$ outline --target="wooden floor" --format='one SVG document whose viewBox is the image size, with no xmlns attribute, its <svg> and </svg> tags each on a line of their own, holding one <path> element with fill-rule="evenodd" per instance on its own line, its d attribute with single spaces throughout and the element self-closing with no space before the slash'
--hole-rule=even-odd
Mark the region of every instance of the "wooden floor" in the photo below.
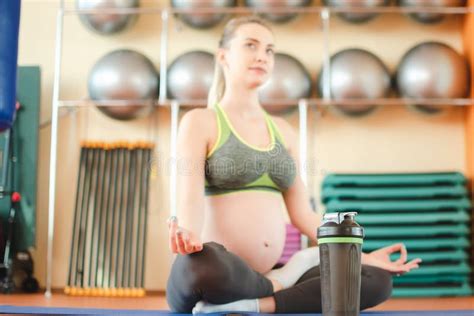
<svg viewBox="0 0 474 316">
<path fill-rule="evenodd" d="M 99 308 L 122 309 L 161 310 L 169 309 L 163 293 L 152 293 L 143 298 L 108 298 L 86 297 L 73 297 L 67 296 L 61 293 L 54 293 L 52 298 L 48 299 L 42 294 L 28 294 L 0 295 L 0 305 L 35 306 L 54 307 Z M 473 297 L 439 298 L 391 299 L 371 309 L 372 311 L 419 310 L 474 310 L 474 296 Z"/>
</svg>

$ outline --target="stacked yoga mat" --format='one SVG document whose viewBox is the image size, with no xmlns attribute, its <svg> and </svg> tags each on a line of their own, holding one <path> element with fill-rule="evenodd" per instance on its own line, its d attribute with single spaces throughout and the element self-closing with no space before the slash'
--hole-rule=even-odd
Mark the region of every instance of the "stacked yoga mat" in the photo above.
<svg viewBox="0 0 474 316">
<path fill-rule="evenodd" d="M 322 199 L 327 212 L 344 211 L 358 211 L 357 221 L 365 228 L 366 237 L 363 246 L 363 251 L 367 252 L 402 241 L 408 249 L 408 260 L 419 257 L 423 260 L 419 268 L 401 276 L 395 276 L 393 296 L 398 297 L 461 296 L 473 294 L 470 284 L 472 247 L 471 242 L 471 205 L 465 185 L 466 179 L 461 173 L 414 173 L 412 174 L 330 174 L 324 180 L 322 186 Z M 392 260 L 398 259 L 399 254 L 394 254 Z"/>
<path fill-rule="evenodd" d="M 287 225 L 286 223 L 286 239 L 284 249 L 282 255 L 278 261 L 278 265 L 282 265 L 286 264 L 293 254 L 300 250 L 301 250 L 301 234 L 297 228 L 292 225 L 288 223 Z"/>
<path fill-rule="evenodd" d="M 70 295 L 115 296 L 137 297 L 145 295 L 144 284 L 146 238 L 150 164 L 153 145 L 145 142 L 133 143 L 121 142 L 112 144 L 87 142 L 82 145 L 78 178 L 68 279 L 65 293 Z"/>
</svg>

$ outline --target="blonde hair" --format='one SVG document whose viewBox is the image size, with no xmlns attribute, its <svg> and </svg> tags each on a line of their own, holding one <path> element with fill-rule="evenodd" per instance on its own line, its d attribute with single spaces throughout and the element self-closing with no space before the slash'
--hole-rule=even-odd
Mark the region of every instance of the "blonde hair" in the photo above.
<svg viewBox="0 0 474 316">
<path fill-rule="evenodd" d="M 236 18 L 231 19 L 226 25 L 219 41 L 218 48 L 224 48 L 228 47 L 229 42 L 234 36 L 237 29 L 241 26 L 247 24 L 255 23 L 261 25 L 271 31 L 270 26 L 257 16 L 253 15 L 249 16 L 244 16 Z M 223 71 L 220 65 L 216 59 L 215 61 L 215 65 L 213 81 L 210 89 L 208 95 L 208 100 L 207 107 L 210 108 L 214 107 L 215 104 L 221 100 L 224 94 L 225 90 L 225 79 Z"/>
</svg>

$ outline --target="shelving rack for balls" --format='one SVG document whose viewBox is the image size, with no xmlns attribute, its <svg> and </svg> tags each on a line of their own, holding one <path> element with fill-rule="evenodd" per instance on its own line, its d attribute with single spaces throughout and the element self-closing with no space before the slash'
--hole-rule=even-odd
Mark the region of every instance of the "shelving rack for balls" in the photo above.
<svg viewBox="0 0 474 316">
<path fill-rule="evenodd" d="M 51 297 L 53 262 L 53 248 L 55 208 L 58 125 L 58 114 L 61 107 L 89 106 L 93 104 L 112 106 L 131 105 L 141 106 L 151 104 L 155 106 L 171 107 L 171 158 L 176 158 L 176 143 L 179 111 L 181 107 L 196 106 L 206 106 L 206 100 L 185 100 L 169 99 L 167 93 L 167 74 L 169 33 L 168 28 L 170 15 L 175 14 L 205 13 L 236 14 L 305 14 L 316 15 L 320 17 L 324 41 L 323 65 L 326 70 L 322 77 L 327 78 L 331 63 L 329 49 L 329 20 L 335 15 L 365 14 L 370 15 L 382 13 L 419 14 L 423 13 L 440 14 L 463 14 L 466 20 L 463 32 L 465 51 L 471 61 L 470 70 L 474 75 L 474 48 L 472 42 L 474 35 L 474 0 L 469 0 L 466 7 L 429 8 L 425 7 L 374 7 L 370 8 L 313 6 L 307 7 L 252 7 L 191 8 L 151 7 L 141 8 L 137 6 L 129 8 L 117 9 L 108 9 L 82 8 L 68 9 L 65 5 L 65 0 L 61 0 L 57 15 L 56 28 L 55 63 L 53 92 L 49 186 L 48 234 L 46 284 L 46 296 Z M 64 16 L 69 15 L 87 14 L 92 15 L 103 13 L 122 15 L 159 14 L 162 25 L 160 43 L 160 84 L 158 100 L 103 100 L 99 102 L 92 100 L 60 100 L 60 90 L 64 28 Z M 388 105 L 406 105 L 415 103 L 419 105 L 443 105 L 466 106 L 467 116 L 466 127 L 468 180 L 472 180 L 474 173 L 474 98 L 473 92 L 474 80 L 471 81 L 471 97 L 457 98 L 411 98 L 407 97 L 389 98 L 352 98 L 335 99 L 331 92 L 331 87 L 327 79 L 321 87 L 321 98 L 312 97 L 295 100 L 282 99 L 268 100 L 268 104 L 293 107 L 298 104 L 300 131 L 300 162 L 302 166 L 306 165 L 307 147 L 307 115 L 308 107 L 313 107 L 317 109 L 324 108 L 334 105 L 365 105 L 369 104 Z M 176 163 L 171 169 L 170 190 L 171 213 L 176 215 Z M 306 185 L 308 181 L 308 175 L 303 172 L 302 177 Z M 302 239 L 303 245 L 307 245 L 307 239 Z"/>
</svg>

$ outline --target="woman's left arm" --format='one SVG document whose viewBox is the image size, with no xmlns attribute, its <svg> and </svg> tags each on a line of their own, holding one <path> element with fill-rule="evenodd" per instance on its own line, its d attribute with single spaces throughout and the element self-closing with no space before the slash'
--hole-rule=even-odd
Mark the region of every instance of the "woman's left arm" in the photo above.
<svg viewBox="0 0 474 316">
<path fill-rule="evenodd" d="M 296 227 L 301 233 L 307 236 L 312 241 L 317 242 L 316 234 L 317 232 L 317 228 L 321 225 L 322 219 L 322 214 L 313 211 L 310 202 L 310 197 L 302 180 L 300 172 L 307 172 L 301 168 L 299 161 L 298 136 L 289 123 L 284 120 L 284 119 L 276 117 L 273 121 L 277 122 L 283 135 L 287 148 L 296 165 L 296 175 L 293 184 L 283 193 L 283 197 L 289 216 L 292 225 Z"/>
<path fill-rule="evenodd" d="M 274 122 L 279 122 L 279 126 L 286 141 L 290 154 L 295 161 L 296 169 L 296 176 L 294 182 L 288 190 L 283 193 L 283 196 L 290 219 L 291 223 L 303 234 L 307 236 L 313 241 L 317 243 L 317 228 L 322 224 L 322 214 L 314 212 L 310 205 L 310 199 L 300 175 L 306 170 L 302 170 L 299 161 L 298 136 L 289 123 L 281 118 L 274 118 Z M 399 243 L 373 251 L 369 254 L 361 252 L 361 264 L 371 265 L 379 267 L 395 273 L 404 273 L 417 268 L 422 259 L 417 258 L 407 262 L 407 255 L 406 250 L 403 244 Z M 390 261 L 390 254 L 401 251 L 401 257 L 395 261 Z"/>
<path fill-rule="evenodd" d="M 283 196 L 290 219 L 292 225 L 296 227 L 301 233 L 307 236 L 312 241 L 317 242 L 317 228 L 322 224 L 322 214 L 313 211 L 310 204 L 310 198 L 302 181 L 298 173 L 293 184 L 287 191 L 283 193 Z"/>
</svg>

